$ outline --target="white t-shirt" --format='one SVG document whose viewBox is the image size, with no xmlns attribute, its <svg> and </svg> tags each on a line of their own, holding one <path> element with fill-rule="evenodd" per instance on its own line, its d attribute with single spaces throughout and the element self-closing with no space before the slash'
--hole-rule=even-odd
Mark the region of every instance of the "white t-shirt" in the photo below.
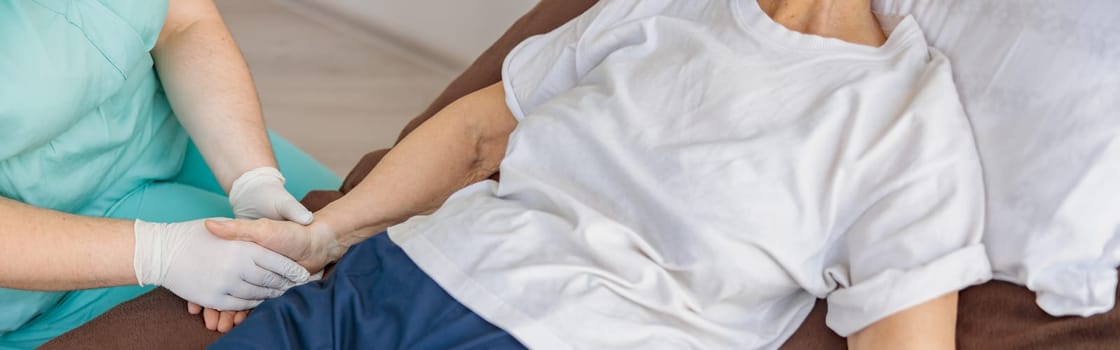
<svg viewBox="0 0 1120 350">
<path fill-rule="evenodd" d="M 460 302 L 534 349 L 576 348 L 777 348 L 800 324 L 818 298 L 829 299 L 828 325 L 845 336 L 893 313 L 991 278 L 981 238 L 984 202 L 977 152 L 944 56 L 928 48 L 916 23 L 910 17 L 898 24 L 884 46 L 876 48 L 791 31 L 772 21 L 753 0 L 608 0 L 556 30 L 524 41 L 507 57 L 503 73 L 508 105 L 519 122 L 510 139 L 499 182 L 483 181 L 456 192 L 438 211 L 390 228 L 390 235 L 424 271 Z"/>
</svg>

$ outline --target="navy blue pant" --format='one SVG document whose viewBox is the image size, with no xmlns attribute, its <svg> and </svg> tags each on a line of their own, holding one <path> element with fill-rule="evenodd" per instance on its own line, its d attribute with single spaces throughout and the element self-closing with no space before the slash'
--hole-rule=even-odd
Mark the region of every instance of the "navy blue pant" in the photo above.
<svg viewBox="0 0 1120 350">
<path fill-rule="evenodd" d="M 212 349 L 524 349 L 520 343 L 506 332 L 486 321 L 455 300 L 422 271 L 386 234 L 382 233 L 351 248 L 338 263 L 328 278 L 291 289 L 280 297 L 263 303 L 242 323 L 212 345 Z"/>
</svg>

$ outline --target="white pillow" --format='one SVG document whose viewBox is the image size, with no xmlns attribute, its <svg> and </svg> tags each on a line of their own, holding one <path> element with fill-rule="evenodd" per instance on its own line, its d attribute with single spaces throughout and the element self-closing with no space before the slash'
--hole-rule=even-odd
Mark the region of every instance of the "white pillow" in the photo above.
<svg viewBox="0 0 1120 350">
<path fill-rule="evenodd" d="M 1021 284 L 1036 292 L 1038 305 L 1052 315 L 1093 315 L 1113 308 L 1120 260 L 1120 1 L 1112 0 L 983 0 L 875 0 L 874 11 L 894 15 L 912 14 L 922 27 L 929 42 L 950 57 L 961 98 L 974 127 L 985 176 L 988 214 L 985 239 L 995 278 Z"/>
</svg>

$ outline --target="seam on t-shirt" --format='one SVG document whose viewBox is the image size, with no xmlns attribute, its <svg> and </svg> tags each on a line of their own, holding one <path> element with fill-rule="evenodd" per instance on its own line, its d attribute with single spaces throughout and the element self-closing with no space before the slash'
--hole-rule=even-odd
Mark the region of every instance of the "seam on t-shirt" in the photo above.
<svg viewBox="0 0 1120 350">
<path fill-rule="evenodd" d="M 502 65 L 502 76 L 503 88 L 507 97 L 505 102 L 517 121 L 522 121 L 525 116 L 525 112 L 521 105 L 521 101 L 517 95 L 515 87 L 513 86 L 514 82 L 511 76 L 510 66 L 513 59 L 524 47 L 529 40 L 526 40 L 517 45 L 506 57 Z"/>
</svg>

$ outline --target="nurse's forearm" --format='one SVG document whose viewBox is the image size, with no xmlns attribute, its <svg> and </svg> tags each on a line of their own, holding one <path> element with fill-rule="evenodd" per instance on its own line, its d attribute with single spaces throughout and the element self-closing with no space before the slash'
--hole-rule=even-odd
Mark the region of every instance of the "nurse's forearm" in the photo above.
<svg viewBox="0 0 1120 350">
<path fill-rule="evenodd" d="M 246 171 L 263 166 L 276 166 L 264 124 L 259 100 L 247 66 L 238 48 L 211 0 L 171 0 L 168 15 L 158 41 L 152 52 L 156 68 L 173 109 L 201 152 L 223 188 L 228 192 L 234 180 Z"/>
<path fill-rule="evenodd" d="M 133 252 L 134 238 L 132 221 L 77 216 L 34 207 L 5 198 L 0 197 L 0 274 L 0 287 L 36 290 L 71 290 L 135 284 L 136 280 L 133 265 Z"/>
<path fill-rule="evenodd" d="M 503 87 L 498 83 L 461 98 L 444 109 L 409 135 L 390 151 L 354 190 L 317 213 L 313 225 L 324 225 L 337 235 L 340 244 L 350 246 L 412 216 L 434 211 L 454 192 L 470 184 L 487 178 L 497 171 L 505 152 L 509 136 L 517 123 L 506 105 Z"/>
</svg>

